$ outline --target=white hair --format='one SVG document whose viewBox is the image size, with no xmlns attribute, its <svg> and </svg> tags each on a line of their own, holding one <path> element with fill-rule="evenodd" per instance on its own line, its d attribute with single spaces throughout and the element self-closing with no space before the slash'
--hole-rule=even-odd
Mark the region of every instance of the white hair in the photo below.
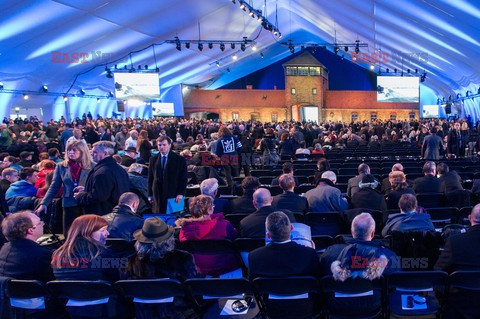
<svg viewBox="0 0 480 319">
<path fill-rule="evenodd" d="M 328 179 L 332 181 L 333 182 L 337 181 L 336 180 L 336 174 L 332 171 L 326 171 L 322 173 L 321 178 Z"/>
<path fill-rule="evenodd" d="M 200 188 L 201 194 L 213 197 L 215 196 L 219 186 L 217 179 L 213 178 L 208 178 L 210 179 L 206 179 L 200 184 Z"/>
</svg>

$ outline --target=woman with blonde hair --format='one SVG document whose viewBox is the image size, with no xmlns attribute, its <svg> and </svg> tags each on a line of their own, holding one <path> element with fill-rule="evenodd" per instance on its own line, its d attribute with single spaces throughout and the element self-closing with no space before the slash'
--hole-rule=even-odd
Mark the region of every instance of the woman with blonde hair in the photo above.
<svg viewBox="0 0 480 319">
<path fill-rule="evenodd" d="M 66 235 L 70 226 L 74 219 L 83 214 L 81 207 L 78 206 L 73 191 L 77 186 L 84 186 L 89 173 L 95 164 L 92 159 L 86 143 L 81 140 L 77 140 L 68 143 L 65 154 L 65 160 L 59 163 L 55 169 L 52 183 L 47 193 L 35 213 L 39 214 L 43 211 L 46 211 L 47 207 L 62 186 L 63 186 L 62 204 L 63 208 L 63 233 Z"/>
<path fill-rule="evenodd" d="M 147 163 L 149 162 L 151 155 L 151 151 L 153 147 L 149 140 L 148 136 L 148 132 L 145 130 L 141 130 L 138 137 L 137 144 L 137 151 L 140 155 L 139 156 Z"/>
<path fill-rule="evenodd" d="M 387 195 L 387 209 L 397 209 L 399 200 L 402 195 L 407 193 L 415 195 L 413 188 L 409 187 L 406 179 L 406 175 L 401 171 L 393 171 L 389 173 L 389 181 L 391 185 L 391 191 Z"/>
</svg>

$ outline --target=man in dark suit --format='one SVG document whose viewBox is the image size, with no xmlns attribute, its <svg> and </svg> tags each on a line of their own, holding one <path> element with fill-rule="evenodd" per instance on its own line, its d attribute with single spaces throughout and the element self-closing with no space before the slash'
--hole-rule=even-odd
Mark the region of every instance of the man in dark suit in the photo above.
<svg viewBox="0 0 480 319">
<path fill-rule="evenodd" d="M 128 147 L 125 152 L 124 156 L 123 156 L 120 164 L 123 166 L 127 167 L 131 167 L 129 166 L 137 161 L 136 160 L 135 158 L 137 154 L 136 148 L 134 147 Z"/>
<path fill-rule="evenodd" d="M 352 198 L 354 194 L 358 191 L 359 191 L 359 184 L 362 180 L 363 176 L 370 174 L 370 168 L 367 164 L 363 163 L 358 166 L 358 175 L 348 180 L 347 195 L 348 197 Z"/>
<path fill-rule="evenodd" d="M 200 190 L 202 195 L 206 195 L 212 197 L 213 201 L 214 209 L 214 214 L 221 213 L 228 214 L 228 205 L 229 201 L 226 199 L 217 198 L 217 193 L 219 185 L 217 178 L 209 178 L 202 181 L 200 185 Z"/>
<path fill-rule="evenodd" d="M 307 213 L 308 209 L 308 202 L 306 198 L 294 193 L 294 189 L 296 184 L 293 176 L 289 174 L 282 174 L 279 179 L 279 186 L 283 189 L 283 193 L 273 197 L 272 205 L 277 209 L 286 209 L 294 212 L 298 212 Z"/>
<path fill-rule="evenodd" d="M 459 270 L 480 270 L 480 250 L 474 248 L 480 241 L 480 204 L 477 204 L 472 210 L 471 214 L 468 216 L 471 226 L 466 232 L 450 236 L 446 241 L 445 247 L 435 265 L 433 269 L 442 270 L 450 273 Z M 478 299 L 480 296 L 479 292 L 472 292 L 460 291 L 452 289 L 450 292 L 449 301 L 447 305 L 447 312 L 451 315 L 447 318 L 480 318 L 480 308 L 478 305 Z"/>
<path fill-rule="evenodd" d="M 420 177 L 414 180 L 413 187 L 414 190 L 417 194 L 422 193 L 439 193 L 443 192 L 442 186 L 442 182 L 435 176 L 436 172 L 436 163 L 432 161 L 428 161 L 424 163 L 423 169 L 424 177 Z"/>
<path fill-rule="evenodd" d="M 249 279 L 251 280 L 257 277 L 312 276 L 319 277 L 319 259 L 314 249 L 300 245 L 290 240 L 291 234 L 292 226 L 287 215 L 282 212 L 271 212 L 266 219 L 266 228 L 268 233 L 268 237 L 272 239 L 272 242 L 251 252 L 248 257 L 249 271 Z M 268 314 L 270 318 L 305 318 L 315 306 L 315 301 L 310 299 L 287 300 L 283 299 L 278 300 L 270 299 L 267 302 Z"/>
<path fill-rule="evenodd" d="M 454 171 L 450 171 L 448 165 L 444 163 L 439 163 L 437 167 L 437 171 L 440 177 L 439 178 L 443 185 L 443 189 L 446 195 L 447 194 L 451 192 L 460 190 L 464 190 L 463 186 L 462 185 L 462 180 L 458 173 Z"/>
<path fill-rule="evenodd" d="M 2 231 L 8 241 L 0 250 L 0 276 L 6 276 L 21 280 L 38 280 L 46 282 L 54 279 L 53 273 L 50 264 L 52 256 L 52 251 L 43 247 L 36 243 L 36 240 L 43 235 L 43 221 L 29 210 L 12 214 L 5 218 L 2 223 Z"/>
<path fill-rule="evenodd" d="M 423 143 L 421 153 L 422 158 L 426 159 L 427 160 L 439 160 L 440 158 L 440 151 L 443 150 L 443 143 L 441 137 L 440 137 L 436 134 L 438 130 L 434 127 L 430 130 L 431 134 L 425 137 Z"/>
<path fill-rule="evenodd" d="M 114 143 L 106 141 L 100 141 L 93 145 L 92 155 L 93 159 L 97 164 L 90 172 L 84 186 L 77 186 L 74 190 L 74 197 L 77 201 L 79 206 L 84 206 L 86 214 L 91 214 L 104 215 L 111 212 L 113 208 L 117 205 L 120 197 L 123 193 L 128 192 L 130 188 L 128 174 L 113 158 L 114 150 Z"/>
<path fill-rule="evenodd" d="M 253 203 L 257 211 L 249 215 L 241 220 L 240 225 L 239 237 L 248 238 L 265 238 L 265 223 L 267 216 L 271 213 L 275 211 L 274 207 L 271 205 L 272 201 L 272 198 L 269 190 L 264 188 L 259 188 L 254 192 L 253 197 Z M 291 222 L 295 222 L 295 219 L 293 215 L 290 211 L 285 210 L 284 213 L 287 215 Z"/>
<path fill-rule="evenodd" d="M 461 133 L 460 128 L 460 123 L 455 123 L 452 129 L 448 132 L 447 137 L 447 153 L 449 157 L 456 156 L 463 156 L 465 147 L 462 143 Z"/>
<path fill-rule="evenodd" d="M 101 141 L 112 141 L 112 137 L 110 133 L 107 133 L 104 127 L 103 126 L 99 126 L 101 127 L 98 127 L 98 133 L 100 142 Z"/>
<path fill-rule="evenodd" d="M 187 183 L 187 167 L 185 158 L 171 151 L 172 141 L 168 136 L 160 136 L 157 140 L 157 145 L 160 153 L 150 158 L 149 165 L 148 178 L 149 188 L 148 186 L 149 197 L 152 197 L 153 201 L 152 212 L 166 214 L 168 199 L 175 198 L 175 202 L 178 203 L 185 196 Z"/>
<path fill-rule="evenodd" d="M 258 178 L 253 176 L 248 176 L 243 179 L 242 183 L 243 195 L 230 201 L 228 206 L 227 211 L 233 214 L 242 213 L 252 213 L 256 211 L 256 209 L 253 204 L 253 193 L 260 187 L 260 183 Z"/>
</svg>

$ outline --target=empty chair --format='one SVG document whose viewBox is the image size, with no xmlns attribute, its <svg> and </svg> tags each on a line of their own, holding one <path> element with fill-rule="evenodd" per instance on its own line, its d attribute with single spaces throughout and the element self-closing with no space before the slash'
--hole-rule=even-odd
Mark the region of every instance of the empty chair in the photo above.
<svg viewBox="0 0 480 319">
<path fill-rule="evenodd" d="M 469 207 L 462 207 L 459 211 L 457 221 L 457 223 L 465 225 L 470 225 L 470 223 L 468 219 L 468 216 L 471 212 L 473 208 L 472 206 L 467 206 Z"/>
<path fill-rule="evenodd" d="M 266 278 L 262 277 L 254 279 L 253 282 L 257 292 L 260 296 L 264 311 L 269 318 L 290 318 L 294 319 L 309 318 L 315 317 L 319 312 L 318 291 L 318 282 L 316 278 L 308 276 L 290 276 L 292 277 L 270 278 Z"/>
<path fill-rule="evenodd" d="M 235 243 L 242 259 L 245 268 L 248 268 L 248 254 L 252 251 L 258 248 L 265 246 L 265 239 L 263 238 L 237 238 L 234 243 Z"/>
<path fill-rule="evenodd" d="M 234 214 L 227 214 L 225 217 L 225 219 L 229 221 L 235 229 L 239 229 L 241 220 L 249 215 L 250 214 L 238 214 L 232 213 Z"/>
<path fill-rule="evenodd" d="M 305 214 L 305 223 L 311 227 L 311 231 L 312 235 L 326 235 L 334 237 L 342 232 L 343 226 L 343 220 L 341 214 L 338 212 L 323 212 L 319 213 L 315 212 Z"/>
<path fill-rule="evenodd" d="M 116 292 L 110 283 L 105 281 L 73 281 L 55 280 L 47 283 L 47 287 L 54 297 L 67 300 L 66 301 L 67 310 L 71 318 L 76 318 L 84 316 L 87 312 L 91 317 L 106 318 L 114 318 L 118 317 L 117 309 L 117 296 Z"/>
<path fill-rule="evenodd" d="M 45 303 L 49 295 L 43 282 L 35 280 L 12 280 L 14 279 L 8 281 L 7 286 L 7 294 L 9 298 L 11 308 L 15 318 L 42 318 L 47 315 L 45 309 Z M 60 312 L 56 308 L 57 313 Z"/>
<path fill-rule="evenodd" d="M 142 280 L 122 280 L 115 283 L 117 290 L 125 297 L 132 298 L 135 305 L 135 316 L 137 319 L 162 318 L 176 313 L 174 311 L 181 311 L 184 315 L 188 310 L 188 305 L 185 298 L 186 294 L 185 288 L 178 280 L 170 279 L 144 279 Z M 192 303 L 189 312 L 194 313 L 194 306 Z"/>
<path fill-rule="evenodd" d="M 449 275 L 449 285 L 448 302 L 446 306 L 446 313 L 451 318 L 480 318 L 480 305 L 477 303 L 480 298 L 480 271 L 456 271 Z"/>
<path fill-rule="evenodd" d="M 210 305 L 209 307 L 201 306 L 203 318 L 224 318 L 226 314 L 220 315 L 225 312 L 223 310 L 227 303 L 231 304 L 233 300 L 240 300 L 242 299 L 248 301 L 249 308 L 246 314 L 241 316 L 244 318 L 254 318 L 259 312 L 259 308 L 256 302 L 253 286 L 246 278 L 231 278 L 227 279 L 217 278 L 196 278 L 187 280 L 185 284 L 189 289 L 192 295 L 196 298 Z M 216 302 L 212 304 L 207 301 L 215 300 Z"/>
<path fill-rule="evenodd" d="M 418 201 L 418 205 L 424 207 L 424 208 L 443 207 L 445 206 L 446 200 L 445 195 L 442 193 L 420 193 L 416 195 Z"/>
<path fill-rule="evenodd" d="M 457 208 L 453 207 L 438 207 L 436 208 L 429 208 L 428 207 L 427 212 L 430 216 L 432 222 L 436 228 L 440 228 L 447 224 L 450 224 L 456 222 L 459 212 Z"/>
<path fill-rule="evenodd" d="M 317 236 L 312 236 L 312 241 L 313 241 L 315 245 L 315 249 L 317 253 L 322 253 L 330 246 L 334 244 L 334 240 L 333 237 L 326 235 L 315 235 Z"/>
<path fill-rule="evenodd" d="M 326 276 L 320 281 L 325 300 L 326 310 L 328 317 L 338 318 L 375 318 L 382 313 L 382 298 L 383 280 L 382 278 L 372 281 L 360 278 L 349 278 L 343 282 L 335 280 L 332 276 Z"/>
<path fill-rule="evenodd" d="M 445 294 L 448 275 L 444 272 L 440 271 L 410 271 L 406 272 L 401 272 L 393 273 L 387 276 L 388 304 L 388 309 L 389 313 L 401 316 L 409 316 L 414 317 L 437 314 L 441 311 L 441 307 L 439 302 L 435 295 L 435 288 Z"/>
<path fill-rule="evenodd" d="M 272 183 L 273 177 L 271 176 L 262 176 L 258 178 L 260 179 L 259 180 L 260 184 L 265 185 L 271 185 Z"/>
</svg>

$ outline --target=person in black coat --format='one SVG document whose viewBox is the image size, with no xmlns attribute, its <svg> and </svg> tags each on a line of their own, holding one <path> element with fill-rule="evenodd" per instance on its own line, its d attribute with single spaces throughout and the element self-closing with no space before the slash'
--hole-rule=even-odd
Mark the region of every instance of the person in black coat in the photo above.
<svg viewBox="0 0 480 319">
<path fill-rule="evenodd" d="M 363 163 L 358 166 L 358 175 L 349 179 L 348 181 L 347 192 L 347 196 L 351 198 L 352 198 L 355 193 L 359 191 L 359 184 L 362 180 L 365 175 L 370 174 L 370 168 L 367 164 Z"/>
<path fill-rule="evenodd" d="M 376 189 L 378 186 L 378 182 L 372 175 L 368 174 L 363 176 L 362 180 L 359 184 L 359 191 L 355 192 L 351 200 L 352 208 L 365 208 L 382 211 L 386 211 L 387 207 L 385 199 L 382 193 Z"/>
<path fill-rule="evenodd" d="M 140 216 L 136 215 L 136 212 L 140 202 L 138 196 L 130 191 L 121 195 L 119 200 L 119 204 L 113 208 L 112 212 L 103 216 L 109 224 L 107 229 L 109 233 L 109 237 L 122 239 L 129 242 L 133 241 L 133 233 L 138 229 L 142 228 L 144 221 Z"/>
<path fill-rule="evenodd" d="M 124 156 L 123 156 L 120 164 L 123 166 L 128 167 L 132 166 L 130 165 L 137 162 L 135 158 L 137 154 L 136 148 L 134 147 L 128 147 L 125 152 Z"/>
<path fill-rule="evenodd" d="M 437 167 L 437 171 L 440 176 L 439 179 L 443 185 L 442 185 L 444 194 L 445 193 L 446 194 L 452 193 L 451 192 L 460 190 L 464 190 L 463 186 L 462 185 L 462 179 L 458 173 L 454 171 L 450 171 L 448 165 L 444 163 L 439 163 Z"/>
<path fill-rule="evenodd" d="M 283 190 L 283 193 L 273 197 L 272 205 L 277 209 L 283 210 L 284 209 L 289 210 L 293 212 L 300 212 L 305 214 L 308 210 L 308 203 L 307 198 L 298 195 L 294 193 L 295 181 L 293 176 L 289 174 L 284 174 L 279 177 L 280 182 L 280 186 Z"/>
<path fill-rule="evenodd" d="M 29 211 L 23 211 L 10 215 L 3 220 L 2 225 L 2 231 L 8 242 L 0 249 L 0 276 L 5 276 L 21 280 L 37 280 L 45 282 L 54 279 L 52 269 L 50 265 L 52 253 L 49 249 L 42 247 L 35 241 L 43 235 L 43 223 L 38 216 Z"/>
<path fill-rule="evenodd" d="M 436 166 L 435 162 L 427 161 L 423 167 L 423 171 L 425 175 L 424 177 L 420 177 L 414 180 L 413 188 L 417 194 L 422 193 L 442 193 L 443 191 L 442 186 L 442 182 L 435 176 L 436 172 Z"/>
<path fill-rule="evenodd" d="M 248 257 L 249 271 L 248 275 L 250 280 L 259 277 L 310 276 L 320 278 L 320 266 L 319 259 L 314 249 L 300 245 L 290 240 L 291 231 L 293 227 L 290 222 L 288 216 L 282 212 L 275 212 L 270 214 L 266 218 L 266 226 L 268 235 L 273 241 L 266 246 L 261 247 L 249 253 Z M 274 301 L 268 300 L 268 311 L 269 317 L 276 318 L 302 318 L 305 316 L 304 311 L 308 313 L 310 308 L 313 307 L 312 300 L 306 299 L 293 301 L 288 300 Z"/>
<path fill-rule="evenodd" d="M 277 210 L 271 205 L 272 201 L 272 198 L 269 190 L 264 188 L 258 188 L 253 195 L 253 201 L 254 205 L 258 210 L 242 219 L 240 223 L 240 237 L 245 238 L 265 238 L 265 222 L 268 215 Z M 295 222 L 294 215 L 290 211 L 284 210 L 284 213 L 287 215 L 291 222 Z"/>
<path fill-rule="evenodd" d="M 241 213 L 252 213 L 256 211 L 256 209 L 253 204 L 253 193 L 260 187 L 260 183 L 258 178 L 253 176 L 248 176 L 243 179 L 242 183 L 243 195 L 230 201 L 226 209 L 230 213 L 234 214 Z"/>
<path fill-rule="evenodd" d="M 450 158 L 452 155 L 459 156 L 463 156 L 464 154 L 465 145 L 462 145 L 462 141 L 460 127 L 460 123 L 455 123 L 453 129 L 450 130 L 447 135 L 447 153 Z"/>
<path fill-rule="evenodd" d="M 167 209 L 167 200 L 173 198 L 178 203 L 185 196 L 187 183 L 187 167 L 185 158 L 171 151 L 172 142 L 170 138 L 165 136 L 160 136 L 157 140 L 157 145 L 160 153 L 151 158 L 149 162 L 148 179 L 149 188 L 148 186 L 149 197 L 152 197 L 153 201 L 152 209 L 153 213 L 165 213 Z"/>
<path fill-rule="evenodd" d="M 102 141 L 94 144 L 92 153 L 94 161 L 98 163 L 90 172 L 88 176 L 84 187 L 78 185 L 74 190 L 74 197 L 77 201 L 79 206 L 84 206 L 86 214 L 92 214 L 103 215 L 111 212 L 114 206 L 118 205 L 118 200 L 122 194 L 129 191 L 129 180 L 127 172 L 112 158 L 114 151 L 114 146 L 112 142 Z"/>
</svg>

